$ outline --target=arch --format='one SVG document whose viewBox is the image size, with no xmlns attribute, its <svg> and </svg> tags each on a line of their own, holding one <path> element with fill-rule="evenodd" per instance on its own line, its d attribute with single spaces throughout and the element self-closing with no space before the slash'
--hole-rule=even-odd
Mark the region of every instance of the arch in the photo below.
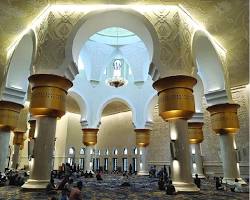
<svg viewBox="0 0 250 200">
<path fill-rule="evenodd" d="M 160 65 L 159 58 L 160 52 L 158 36 L 154 27 L 148 19 L 143 15 L 136 11 L 132 9 L 126 8 L 110 8 L 108 9 L 103 9 L 89 12 L 89 13 L 80 19 L 74 27 L 66 43 L 65 50 L 65 56 L 66 54 L 64 65 L 66 68 L 73 62 L 77 63 L 81 48 L 91 35 L 106 28 L 113 27 L 120 27 L 128 30 L 136 34 L 144 43 L 148 51 L 150 56 L 150 60 L 158 67 Z M 95 24 L 95 26 L 92 25 Z"/>
<path fill-rule="evenodd" d="M 193 88 L 193 91 L 195 103 L 195 111 L 196 113 L 200 113 L 204 112 L 202 110 L 202 99 L 204 94 L 204 90 L 203 83 L 199 75 L 198 74 L 196 75 L 197 83 Z"/>
<path fill-rule="evenodd" d="M 77 103 L 80 109 L 81 115 L 81 121 L 88 119 L 87 118 L 88 110 L 89 106 L 88 108 L 87 102 L 84 98 L 84 97 L 78 94 L 78 92 L 71 90 L 69 90 L 68 95 L 70 95 Z"/>
<path fill-rule="evenodd" d="M 198 73 L 200 76 L 204 85 L 204 90 L 205 94 L 211 93 L 211 92 L 224 90 L 226 89 L 226 85 L 224 69 L 221 60 L 212 40 L 210 38 L 204 31 L 198 30 L 194 33 L 192 40 L 192 54 L 195 65 L 196 64 L 198 71 Z"/>
<path fill-rule="evenodd" d="M 75 155 L 75 148 L 74 147 L 70 147 L 68 150 L 68 155 L 73 156 Z"/>
<path fill-rule="evenodd" d="M 146 117 L 145 121 L 148 122 L 148 121 L 150 122 L 154 121 L 153 120 L 154 107 L 158 104 L 158 96 L 159 95 L 155 94 L 154 95 L 150 97 L 145 105 L 144 112 L 145 113 L 144 116 Z"/>
<path fill-rule="evenodd" d="M 126 155 L 128 154 L 128 149 L 126 148 L 123 149 L 123 154 Z"/>
<path fill-rule="evenodd" d="M 29 81 L 28 83 L 28 78 L 33 71 L 32 66 L 36 56 L 36 37 L 34 32 L 32 29 L 24 35 L 23 36 L 18 43 L 11 56 L 9 60 L 8 66 L 8 70 L 6 74 L 4 93 L 13 92 L 18 92 L 19 94 L 19 102 L 17 103 L 24 103 L 26 92 L 27 94 L 28 87 Z"/>
<path fill-rule="evenodd" d="M 108 97 L 101 105 L 98 110 L 97 114 L 97 118 L 100 119 L 101 119 L 102 114 L 105 107 L 110 103 L 114 101 L 117 101 L 123 103 L 129 107 L 129 108 L 132 112 L 132 120 L 135 125 L 136 119 L 136 110 L 133 105 L 130 101 L 129 99 L 119 96 L 110 96 L 112 97 Z"/>
</svg>

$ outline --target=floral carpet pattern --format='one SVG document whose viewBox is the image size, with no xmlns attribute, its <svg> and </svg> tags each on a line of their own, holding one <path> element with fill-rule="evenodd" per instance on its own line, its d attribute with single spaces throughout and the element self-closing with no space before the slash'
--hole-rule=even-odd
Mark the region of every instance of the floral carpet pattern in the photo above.
<svg viewBox="0 0 250 200">
<path fill-rule="evenodd" d="M 228 187 L 228 191 L 216 191 L 214 187 L 214 181 L 202 181 L 201 191 L 197 193 L 183 193 L 172 196 L 166 195 L 164 191 L 158 190 L 157 179 L 154 179 L 146 177 L 131 177 L 129 181 L 132 186 L 126 187 L 122 187 L 121 185 L 124 181 L 121 176 L 109 175 L 105 175 L 103 181 L 98 181 L 97 182 L 95 178 L 89 179 L 80 178 L 83 182 L 83 186 L 82 191 L 84 200 L 166 200 L 170 199 L 179 200 L 245 200 L 249 199 L 249 193 L 237 193 L 231 192 Z M 38 191 L 34 192 L 22 191 L 20 187 L 12 186 L 5 186 L 0 188 L 0 200 L 44 200 L 48 199 L 53 196 L 59 197 L 60 192 L 57 194 L 52 195 L 48 195 L 45 191 Z M 246 185 L 247 192 L 249 191 Z"/>
</svg>

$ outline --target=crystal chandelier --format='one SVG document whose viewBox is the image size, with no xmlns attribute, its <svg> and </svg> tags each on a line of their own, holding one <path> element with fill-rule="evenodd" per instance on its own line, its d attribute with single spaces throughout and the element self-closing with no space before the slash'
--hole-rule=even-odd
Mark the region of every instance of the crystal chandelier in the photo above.
<svg viewBox="0 0 250 200">
<path fill-rule="evenodd" d="M 120 87 L 127 83 L 127 79 L 126 81 L 124 74 L 125 76 L 124 71 L 125 71 L 124 68 L 124 60 L 122 59 L 114 59 L 113 62 L 111 72 L 112 76 L 108 78 L 107 79 L 107 83 L 111 86 L 115 87 L 116 88 Z"/>
<path fill-rule="evenodd" d="M 122 86 L 126 84 L 127 82 L 126 75 L 127 77 L 128 71 L 126 64 L 123 59 L 121 53 L 119 49 L 118 38 L 118 29 L 117 27 L 116 36 L 116 52 L 111 64 L 111 65 L 108 66 L 107 71 L 107 76 L 106 83 L 111 86 L 117 88 Z"/>
</svg>

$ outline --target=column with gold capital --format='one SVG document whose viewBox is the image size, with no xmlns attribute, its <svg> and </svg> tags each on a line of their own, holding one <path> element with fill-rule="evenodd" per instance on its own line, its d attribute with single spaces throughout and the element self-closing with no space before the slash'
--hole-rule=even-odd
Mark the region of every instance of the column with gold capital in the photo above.
<svg viewBox="0 0 250 200">
<path fill-rule="evenodd" d="M 90 172 L 88 171 L 93 171 L 93 163 L 92 159 L 93 159 L 94 146 L 96 145 L 97 141 L 97 134 L 99 130 L 100 129 L 94 128 L 84 128 L 82 129 L 83 133 L 83 143 L 86 147 L 84 163 L 84 171 Z"/>
<path fill-rule="evenodd" d="M 199 178 L 205 178 L 204 174 L 203 173 L 203 166 L 201 152 L 200 145 L 204 138 L 202 129 L 203 125 L 203 122 L 189 122 L 188 124 L 188 128 L 189 144 L 190 142 L 192 156 L 194 156 L 194 159 L 192 163 L 193 172 L 193 176 L 194 178 L 196 173 L 197 174 Z"/>
<path fill-rule="evenodd" d="M 36 127 L 34 139 L 35 141 L 33 153 L 33 157 L 31 163 L 30 176 L 28 180 L 21 188 L 28 189 L 42 189 L 46 187 L 50 180 L 50 173 L 52 169 L 52 160 L 54 148 L 54 143 L 56 127 L 56 120 L 61 117 L 65 114 L 66 100 L 67 90 L 73 85 L 71 81 L 63 77 L 57 75 L 47 74 L 36 74 L 29 77 L 29 81 L 32 89 L 31 94 L 30 108 L 30 112 L 36 120 Z"/>
<path fill-rule="evenodd" d="M 240 178 L 239 163 L 237 163 L 236 146 L 235 139 L 235 135 L 239 130 L 239 123 L 237 114 L 237 110 L 240 106 L 238 104 L 230 103 L 221 104 L 213 105 L 206 109 L 210 112 L 212 128 L 215 133 L 219 135 L 220 144 L 221 156 L 223 167 L 223 171 L 224 175 L 223 182 L 227 182 L 229 184 L 234 184 L 236 177 L 242 184 L 246 183 Z"/>
<path fill-rule="evenodd" d="M 188 139 L 188 125 L 187 120 L 191 118 L 195 111 L 194 99 L 193 92 L 193 87 L 197 82 L 195 78 L 187 76 L 180 75 L 162 78 L 154 82 L 153 86 L 158 92 L 159 115 L 166 121 L 169 123 L 170 134 L 171 142 L 171 153 L 172 157 L 171 166 L 171 177 L 175 186 L 177 191 L 190 191 L 195 192 L 199 190 L 193 182 L 191 173 L 190 156 L 190 151 Z"/>
<path fill-rule="evenodd" d="M 16 127 L 18 120 L 19 115 L 22 108 L 24 108 L 24 106 L 13 102 L 7 101 L 0 101 L 0 171 L 4 171 L 4 170 L 7 166 L 7 161 L 9 148 L 10 132 L 13 131 Z"/>
<path fill-rule="evenodd" d="M 140 175 L 149 175 L 147 164 L 147 158 L 148 146 L 150 143 L 150 129 L 135 129 L 136 137 L 136 143 L 138 150 L 139 155 L 138 166 L 138 170 L 137 174 Z"/>
</svg>

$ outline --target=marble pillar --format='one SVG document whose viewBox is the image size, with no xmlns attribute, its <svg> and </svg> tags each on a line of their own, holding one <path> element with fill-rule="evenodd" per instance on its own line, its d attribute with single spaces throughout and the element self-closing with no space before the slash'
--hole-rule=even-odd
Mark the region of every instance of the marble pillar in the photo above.
<svg viewBox="0 0 250 200">
<path fill-rule="evenodd" d="M 12 158 L 12 163 L 11 168 L 13 169 L 17 169 L 18 167 L 19 157 L 20 145 L 14 144 L 14 152 Z"/>
<path fill-rule="evenodd" d="M 190 151 L 188 137 L 188 124 L 187 120 L 191 118 L 195 112 L 194 98 L 193 93 L 193 87 L 198 81 L 193 77 L 182 75 L 176 75 L 162 78 L 154 82 L 153 87 L 157 90 L 158 94 L 159 114 L 163 119 L 169 123 L 171 142 L 171 156 L 172 154 L 171 168 L 173 183 L 177 191 L 182 192 L 196 192 L 200 190 L 193 182 L 191 172 L 191 168 Z"/>
<path fill-rule="evenodd" d="M 84 173 L 85 171 L 90 172 L 90 171 L 93 172 L 93 159 L 92 161 L 93 157 L 93 152 L 94 146 L 92 145 L 88 145 L 90 146 L 86 146 L 85 152 L 84 167 Z"/>
<path fill-rule="evenodd" d="M 206 109 L 210 112 L 212 128 L 215 133 L 219 136 L 220 143 L 221 157 L 223 165 L 223 174 L 224 172 L 223 182 L 227 182 L 229 184 L 234 184 L 236 177 L 242 185 L 246 183 L 240 178 L 240 173 L 237 161 L 235 146 L 235 136 L 239 129 L 239 123 L 237 114 L 237 110 L 240 106 L 238 104 L 230 103 L 224 103 L 220 104 L 212 105 Z"/>
<path fill-rule="evenodd" d="M 44 117 L 37 117 L 36 120 L 36 136 L 35 141 L 33 158 L 31 159 L 31 163 L 30 176 L 27 182 L 21 187 L 25 188 L 34 189 L 46 188 L 46 187 L 50 180 L 50 173 L 52 169 L 52 161 L 54 146 L 54 142 L 56 127 L 56 118 L 43 116 Z"/>
<path fill-rule="evenodd" d="M 193 182 L 192 176 L 191 174 L 190 155 L 190 151 L 187 131 L 188 133 L 188 125 L 186 120 L 180 119 L 175 119 L 177 120 L 173 120 L 169 121 L 170 133 L 171 140 L 174 141 L 175 157 L 172 161 L 171 164 L 172 179 L 173 183 L 178 191 L 200 191 L 197 187 Z"/>
<path fill-rule="evenodd" d="M 192 176 L 195 177 L 195 174 L 198 174 L 198 177 L 201 178 L 205 178 L 203 171 L 203 164 L 201 152 L 200 145 L 200 143 L 196 144 L 190 144 L 191 146 L 191 151 L 195 152 L 194 153 L 194 154 L 192 153 L 192 156 L 194 156 L 194 163 L 192 163 L 193 170 L 192 171 Z"/>
<path fill-rule="evenodd" d="M 31 96 L 30 107 L 29 109 L 32 116 L 36 119 L 35 134 L 32 133 L 29 137 L 33 138 L 32 134 L 35 136 L 34 137 L 34 143 L 33 156 L 30 162 L 31 169 L 30 170 L 30 176 L 26 183 L 21 187 L 24 189 L 45 189 L 50 180 L 50 176 L 52 168 L 52 161 L 55 142 L 56 123 L 57 119 L 61 117 L 65 114 L 67 90 L 73 86 L 72 82 L 64 77 L 56 75 L 48 74 L 34 74 L 29 77 L 29 80 L 31 88 Z"/>
<path fill-rule="evenodd" d="M 3 172 L 4 172 L 5 168 L 7 167 L 9 152 L 9 147 L 10 135 L 10 131 L 0 130 L 0 149 L 1 147 L 0 152 L 0 171 Z"/>
<path fill-rule="evenodd" d="M 149 175 L 147 160 L 148 149 L 147 145 L 146 147 L 138 147 L 139 159 L 138 158 L 139 163 L 137 175 Z"/>
</svg>

